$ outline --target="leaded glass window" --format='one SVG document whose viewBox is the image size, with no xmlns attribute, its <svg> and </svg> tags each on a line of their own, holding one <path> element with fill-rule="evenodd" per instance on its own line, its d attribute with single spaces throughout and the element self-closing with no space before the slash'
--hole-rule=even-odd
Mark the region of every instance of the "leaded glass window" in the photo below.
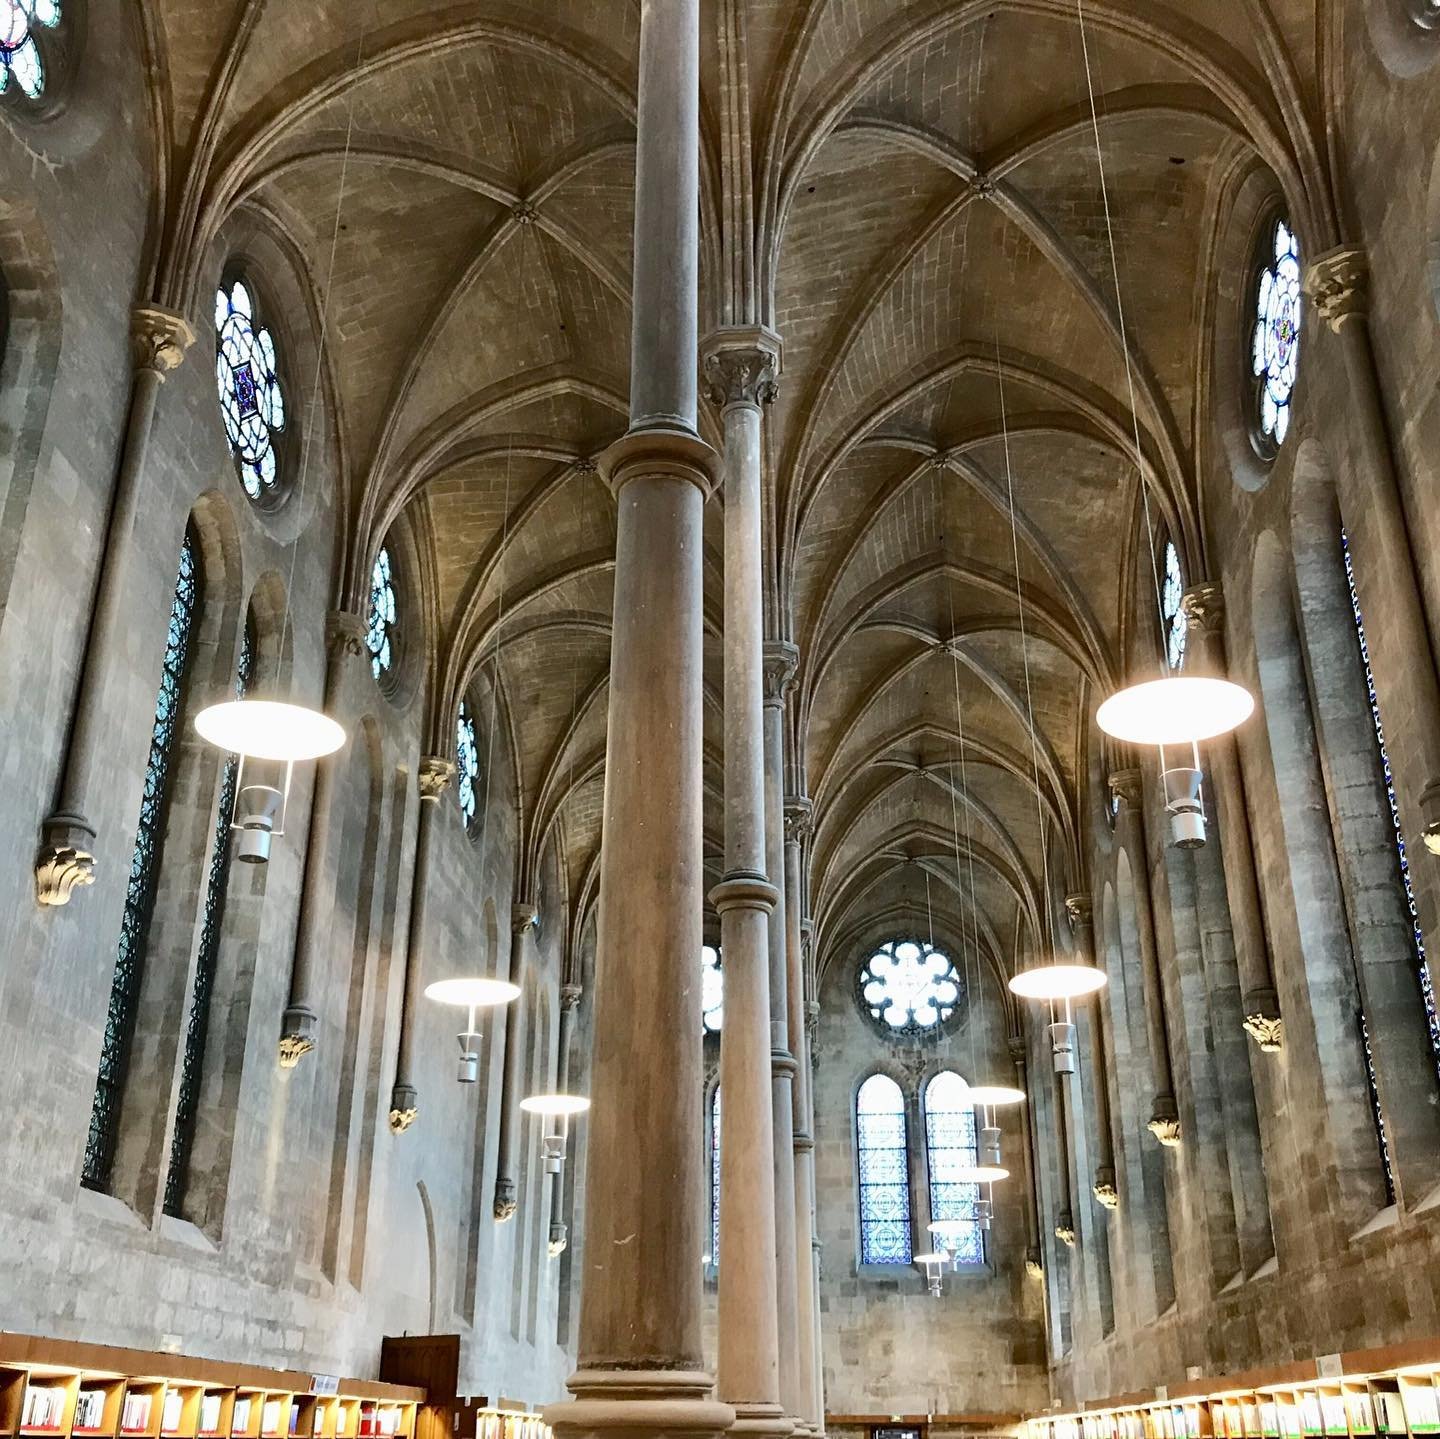
<svg viewBox="0 0 1440 1439">
<path fill-rule="evenodd" d="M 211 852 L 195 974 L 185 1038 L 176 1116 L 163 1202 L 164 1212 L 182 1218 L 199 1101 L 211 999 L 219 953 L 232 852 L 231 829 L 241 757 L 228 753 L 224 761 Z M 255 654 L 253 617 L 247 616 L 236 673 L 235 698 L 244 699 L 252 677 Z"/>
<path fill-rule="evenodd" d="M 702 948 L 702 1020 L 704 1032 L 708 1034 L 719 1034 L 723 1023 L 723 974 L 719 949 L 707 945 Z"/>
<path fill-rule="evenodd" d="M 954 1016 L 962 993 L 960 979 L 951 958 L 928 943 L 912 940 L 890 941 L 875 951 L 859 970 L 859 993 L 865 1010 L 884 1032 L 895 1035 L 920 1035 L 936 1032 Z"/>
<path fill-rule="evenodd" d="M 259 324 L 250 290 L 238 280 L 216 292 L 215 323 L 217 344 L 216 377 L 223 423 L 244 489 L 253 501 L 269 500 L 279 493 L 279 468 L 275 444 L 285 425 L 286 411 L 282 384 L 278 373 L 276 347 L 270 331 Z"/>
<path fill-rule="evenodd" d="M 44 61 L 37 35 L 40 30 L 57 28 L 61 20 L 61 0 L 0 0 L 0 93 L 7 91 L 13 82 L 28 98 L 38 99 L 44 91 L 46 80 Z"/>
<path fill-rule="evenodd" d="M 710 1120 L 710 1251 L 706 1261 L 712 1265 L 718 1265 L 720 1231 L 721 1157 L 721 1096 L 718 1084 L 712 1094 Z"/>
<path fill-rule="evenodd" d="M 912 1236 L 907 1128 L 904 1097 L 899 1085 L 885 1074 L 874 1074 L 860 1086 L 856 1104 L 857 1159 L 859 1175 L 860 1261 L 865 1264 L 909 1264 L 912 1260 Z"/>
<path fill-rule="evenodd" d="M 1164 568 L 1161 593 L 1161 613 L 1168 666 L 1173 671 L 1179 671 L 1183 665 L 1187 635 L 1187 622 L 1182 607 L 1184 588 L 1183 576 L 1178 552 L 1173 542 L 1167 540 L 1164 552 Z"/>
<path fill-rule="evenodd" d="M 117 950 L 91 1118 L 82 1171 L 82 1182 L 90 1188 L 109 1188 L 121 1104 L 139 996 L 144 958 L 158 882 L 176 739 L 182 713 L 184 682 L 192 650 L 193 624 L 201 580 L 198 546 L 193 531 L 186 531 L 169 619 L 161 679 L 156 701 L 137 829 Z"/>
<path fill-rule="evenodd" d="M 1297 378 L 1302 307 L 1301 288 L 1301 264 L 1297 237 L 1283 219 L 1275 221 L 1257 284 L 1251 348 L 1252 371 L 1256 379 L 1259 435 L 1262 442 L 1275 448 L 1282 444 L 1289 429 L 1291 400 Z"/>
<path fill-rule="evenodd" d="M 1341 529 L 1341 546 L 1370 712 L 1376 740 L 1380 770 L 1395 842 L 1398 872 L 1410 921 L 1414 947 L 1412 955 L 1432 1049 L 1440 1069 L 1440 1019 L 1437 1014 L 1435 993 L 1408 862 L 1408 856 L 1400 820 L 1399 806 L 1381 718 L 1377 692 L 1371 667 L 1365 626 L 1360 606 L 1353 561 L 1346 531 Z"/>
<path fill-rule="evenodd" d="M 456 732 L 457 798 L 467 830 L 473 830 L 478 814 L 479 757 L 475 725 L 466 702 L 462 700 L 458 710 Z"/>
<path fill-rule="evenodd" d="M 943 1071 L 935 1075 L 925 1087 L 923 1102 L 931 1222 L 946 1222 L 945 1242 L 960 1264 L 978 1264 L 984 1261 L 983 1237 L 975 1209 L 980 1197 L 980 1185 L 957 1178 L 963 1168 L 978 1163 L 977 1127 L 966 1081 L 953 1071 Z"/>
<path fill-rule="evenodd" d="M 392 673 L 394 662 L 394 632 L 397 621 L 397 607 L 392 564 L 388 549 L 382 546 L 372 567 L 371 590 L 368 621 L 367 644 L 374 676 L 378 681 Z"/>
<path fill-rule="evenodd" d="M 1387 1205 L 1394 1204 L 1396 1199 L 1395 1182 L 1387 1131 L 1378 1086 L 1367 1019 L 1362 1008 L 1356 1014 L 1367 1080 L 1367 1095 L 1377 1141 L 1386 1201 Z"/>
</svg>

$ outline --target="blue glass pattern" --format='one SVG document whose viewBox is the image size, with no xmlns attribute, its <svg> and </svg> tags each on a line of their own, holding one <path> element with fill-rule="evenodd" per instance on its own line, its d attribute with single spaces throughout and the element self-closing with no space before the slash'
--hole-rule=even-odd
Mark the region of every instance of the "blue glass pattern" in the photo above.
<svg viewBox="0 0 1440 1439">
<path fill-rule="evenodd" d="M 286 411 L 274 340 L 269 330 L 258 324 L 249 289 L 237 279 L 230 287 L 217 289 L 214 313 L 217 343 L 216 378 L 223 423 L 247 495 L 254 501 L 269 497 L 278 492 L 279 472 L 274 438 L 285 428 Z"/>
<path fill-rule="evenodd" d="M 1341 547 L 1372 721 L 1376 738 L 1381 774 L 1395 841 L 1398 869 L 1410 921 L 1414 945 L 1413 958 L 1432 1051 L 1440 1072 L 1440 1021 L 1437 1017 L 1435 993 L 1412 883 L 1391 766 L 1386 745 L 1356 582 L 1353 561 L 1346 531 L 1341 529 Z"/>
<path fill-rule="evenodd" d="M 88 1188 L 109 1189 L 121 1102 L 129 1059 L 145 953 L 158 879 L 172 774 L 175 743 L 181 717 L 184 681 L 191 653 L 195 608 L 200 585 L 199 553 L 193 531 L 186 531 L 170 614 L 161 680 L 156 702 L 140 810 L 109 1002 L 95 1093 L 82 1170 L 82 1181 Z"/>
<path fill-rule="evenodd" d="M 701 988 L 702 1022 L 704 1032 L 719 1034 L 723 1024 L 723 974 L 720 951 L 712 946 L 702 946 L 702 984 Z"/>
<path fill-rule="evenodd" d="M 466 702 L 462 700 L 458 710 L 456 732 L 457 798 L 467 830 L 473 831 L 478 815 L 478 792 L 479 770 L 478 749 L 475 726 Z"/>
<path fill-rule="evenodd" d="M 901 940 L 884 943 L 862 966 L 858 978 L 861 1000 L 867 1012 L 886 1034 L 905 1036 L 934 1034 L 954 1016 L 962 994 L 961 981 L 950 958 L 930 944 L 914 940 Z"/>
<path fill-rule="evenodd" d="M 857 1156 L 859 1175 L 860 1259 L 863 1264 L 910 1264 L 913 1256 L 906 1115 L 903 1094 L 898 1084 L 887 1076 L 878 1074 L 870 1076 L 860 1087 L 856 1104 Z"/>
<path fill-rule="evenodd" d="M 174 1128 L 163 1202 L 164 1213 L 182 1218 L 198 1109 L 211 999 L 219 953 L 232 852 L 231 830 L 240 762 L 239 756 L 227 753 L 222 772 L 195 974 L 186 1032 Z M 244 699 L 253 673 L 255 646 L 253 618 L 247 615 L 236 673 L 235 698 Z"/>
<path fill-rule="evenodd" d="M 711 1210 L 710 1219 L 710 1246 L 709 1263 L 718 1266 L 720 1230 L 721 1158 L 720 1144 L 721 1140 L 721 1096 L 718 1084 L 713 1093 L 711 1108 L 710 1159 Z"/>
<path fill-rule="evenodd" d="M 37 27 L 55 29 L 61 22 L 61 0 L 0 0 L 0 94 L 9 89 L 12 79 L 29 99 L 38 99 L 43 93 L 46 79 L 44 64 L 36 38 Z"/>
<path fill-rule="evenodd" d="M 1357 1015 L 1358 1025 L 1367 1079 L 1367 1091 L 1378 1147 L 1387 1205 L 1394 1204 L 1396 1199 L 1396 1189 L 1388 1138 L 1378 1087 L 1367 1020 L 1362 1008 Z"/>
<path fill-rule="evenodd" d="M 1259 425 L 1262 436 L 1277 446 L 1284 442 L 1290 422 L 1290 405 L 1297 377 L 1302 307 L 1301 268 L 1297 237 L 1284 220 L 1276 221 L 1271 237 L 1270 258 L 1262 269 L 1257 286 L 1252 341 L 1252 367 L 1258 386 Z"/>
<path fill-rule="evenodd" d="M 371 657 L 372 673 L 377 681 L 391 672 L 394 659 L 392 635 L 397 622 L 397 608 L 391 561 L 387 548 L 382 546 L 373 565 L 367 636 L 367 648 Z"/>
<path fill-rule="evenodd" d="M 1167 541 L 1164 554 L 1164 571 L 1162 585 L 1161 606 L 1167 662 L 1171 671 L 1179 671 L 1182 667 L 1186 648 L 1187 622 L 1182 609 L 1184 586 L 1178 551 L 1172 541 Z"/>
<path fill-rule="evenodd" d="M 976 1124 L 965 1081 L 953 1071 L 943 1071 L 932 1078 L 923 1092 L 931 1221 L 954 1225 L 944 1236 L 958 1263 L 980 1264 L 984 1261 L 983 1235 L 976 1215 L 981 1186 L 956 1178 L 962 1168 L 977 1164 L 978 1152 Z"/>
</svg>

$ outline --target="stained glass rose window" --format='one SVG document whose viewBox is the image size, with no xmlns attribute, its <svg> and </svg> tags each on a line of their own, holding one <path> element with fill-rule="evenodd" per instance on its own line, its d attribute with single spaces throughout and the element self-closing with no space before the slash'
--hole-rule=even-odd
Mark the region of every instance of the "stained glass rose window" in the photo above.
<svg viewBox="0 0 1440 1439">
<path fill-rule="evenodd" d="M 918 1034 L 933 1031 L 952 1017 L 961 997 L 961 981 L 949 956 L 920 941 L 893 941 L 880 947 L 862 966 L 859 978 L 861 1000 L 869 1015 L 888 1032 L 898 1034 Z"/>
<path fill-rule="evenodd" d="M 275 442 L 285 423 L 285 403 L 277 366 L 276 348 L 269 330 L 257 324 L 252 295 L 239 280 L 217 291 L 215 317 L 217 344 L 216 374 L 221 410 L 227 437 L 238 464 L 242 483 L 251 500 L 267 499 L 278 492 L 279 470 Z"/>
<path fill-rule="evenodd" d="M 9 89 L 13 81 L 26 96 L 37 100 L 44 91 L 46 79 L 43 57 L 36 37 L 38 28 L 55 29 L 61 21 L 61 0 L 0 0 L 0 94 Z"/>
<path fill-rule="evenodd" d="M 1291 398 L 1297 378 L 1301 315 L 1301 266 L 1297 237 L 1282 219 L 1275 224 L 1267 260 L 1262 267 L 1257 286 L 1252 348 L 1252 369 L 1258 385 L 1258 421 L 1262 438 L 1276 447 L 1283 443 L 1289 427 Z"/>
</svg>

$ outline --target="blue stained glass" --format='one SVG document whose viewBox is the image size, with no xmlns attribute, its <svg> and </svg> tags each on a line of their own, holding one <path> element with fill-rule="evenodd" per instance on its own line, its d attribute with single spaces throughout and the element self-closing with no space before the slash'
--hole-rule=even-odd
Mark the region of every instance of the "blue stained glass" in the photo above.
<svg viewBox="0 0 1440 1439">
<path fill-rule="evenodd" d="M 1187 634 L 1187 623 L 1182 607 L 1184 588 L 1182 572 L 1178 552 L 1173 542 L 1167 541 L 1165 548 L 1161 603 L 1167 663 L 1172 671 L 1179 671 L 1183 665 Z"/>
<path fill-rule="evenodd" d="M 721 1177 L 720 1141 L 721 1131 L 721 1097 L 718 1084 L 713 1094 L 711 1109 L 711 1141 L 710 1146 L 711 1212 L 710 1252 L 708 1259 L 712 1265 L 718 1264 L 719 1252 L 719 1240 Z"/>
<path fill-rule="evenodd" d="M 1259 422 L 1262 435 L 1276 446 L 1282 444 L 1289 429 L 1291 400 L 1298 375 L 1298 358 L 1302 307 L 1301 268 L 1297 237 L 1284 221 L 1277 221 L 1271 236 L 1270 257 L 1260 273 L 1255 300 L 1255 319 L 1251 344 L 1253 372 L 1258 384 Z"/>
<path fill-rule="evenodd" d="M 61 0 L 0 0 L 0 93 L 5 92 L 13 79 L 26 96 L 37 100 L 43 92 L 46 78 L 44 64 L 36 38 L 37 28 L 55 29 L 61 21 Z"/>
<path fill-rule="evenodd" d="M 944 1240 L 960 1264 L 984 1262 L 983 1235 L 976 1215 L 981 1186 L 956 1178 L 963 1168 L 977 1164 L 978 1149 L 975 1119 L 965 1081 L 953 1071 L 944 1071 L 932 1077 L 924 1092 L 924 1104 L 931 1221 L 947 1223 Z"/>
<path fill-rule="evenodd" d="M 217 385 L 224 428 L 239 469 L 242 485 L 252 501 L 270 497 L 277 491 L 280 476 L 274 441 L 285 425 L 285 400 L 277 368 L 277 354 L 272 334 L 257 322 L 253 298 L 243 282 L 217 289 L 215 308 Z"/>
<path fill-rule="evenodd" d="M 1383 1111 L 1381 1105 L 1367 1020 L 1363 1009 L 1356 1014 L 1367 1078 L 1367 1093 L 1379 1151 L 1387 1205 L 1395 1203 L 1396 1193 L 1392 1163 Z"/>
<path fill-rule="evenodd" d="M 1341 529 L 1341 547 L 1362 663 L 1370 712 L 1375 733 L 1384 789 L 1395 840 L 1398 868 L 1411 926 L 1414 944 L 1413 957 L 1432 1050 L 1440 1072 L 1440 1021 L 1437 1017 L 1436 999 L 1408 863 L 1408 857 L 1400 819 L 1398 801 L 1386 745 L 1350 548 L 1346 531 Z"/>
<path fill-rule="evenodd" d="M 117 950 L 95 1094 L 82 1169 L 82 1181 L 87 1187 L 104 1190 L 109 1187 L 118 1130 L 119 1113 L 131 1047 L 145 951 L 159 876 L 165 813 L 173 767 L 173 754 L 186 671 L 189 663 L 196 602 L 200 584 L 199 552 L 193 531 L 186 531 L 167 630 L 167 639 L 143 788 L 141 806 Z"/>
<path fill-rule="evenodd" d="M 367 636 L 367 648 L 371 657 L 372 673 L 377 680 L 390 673 L 394 660 L 392 638 L 397 621 L 397 608 L 391 561 L 387 548 L 381 547 L 373 566 Z"/>
<path fill-rule="evenodd" d="M 478 748 L 474 723 L 466 703 L 462 701 L 458 710 L 456 734 L 457 772 L 457 797 L 467 829 L 473 829 L 478 815 L 478 789 L 479 771 Z"/>
<path fill-rule="evenodd" d="M 860 1227 L 860 1260 L 866 1264 L 909 1264 L 913 1257 L 910 1205 L 909 1174 L 904 1099 L 898 1084 L 887 1076 L 878 1074 L 870 1076 L 859 1088 L 856 1108 Z"/>
<path fill-rule="evenodd" d="M 216 816 L 195 975 L 185 1039 L 180 1086 L 163 1202 L 164 1213 L 182 1218 L 197 1117 L 211 999 L 219 952 L 232 850 L 231 829 L 240 761 L 238 756 L 230 754 L 225 757 Z M 254 670 L 255 640 L 252 618 L 247 616 L 236 673 L 235 698 L 244 699 Z"/>
</svg>

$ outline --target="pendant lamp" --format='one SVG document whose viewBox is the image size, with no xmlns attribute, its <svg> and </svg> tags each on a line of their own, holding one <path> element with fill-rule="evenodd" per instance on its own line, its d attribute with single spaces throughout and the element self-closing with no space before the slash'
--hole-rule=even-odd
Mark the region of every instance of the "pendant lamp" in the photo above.
<svg viewBox="0 0 1440 1439">
<path fill-rule="evenodd" d="M 569 1117 L 581 1114 L 589 1109 L 591 1101 L 587 1097 L 561 1093 L 547 1093 L 524 1098 L 520 1102 L 520 1108 L 528 1113 L 549 1117 Z"/>
<path fill-rule="evenodd" d="M 1254 697 L 1241 686 L 1225 679 L 1195 675 L 1175 675 L 1134 685 L 1118 691 L 1098 707 L 1095 719 L 1100 729 L 1113 738 L 1134 745 L 1171 746 L 1197 743 L 1232 732 L 1254 712 Z"/>
<path fill-rule="evenodd" d="M 914 1262 L 925 1266 L 929 1294 L 936 1298 L 942 1297 L 942 1276 L 944 1268 L 949 1262 L 948 1254 L 933 1252 L 915 1256 Z"/>
<path fill-rule="evenodd" d="M 1015 975 L 1008 981 L 1011 991 L 1024 998 L 1046 1001 L 1074 1000 L 1085 997 L 1104 987 L 1107 982 L 1106 974 L 1092 965 L 1071 963 L 1054 963 L 1035 967 Z"/>
<path fill-rule="evenodd" d="M 508 982 L 486 977 L 461 977 L 432 982 L 425 990 L 425 997 L 436 1002 L 466 1009 L 468 1013 L 467 1028 L 456 1036 L 460 1048 L 457 1079 L 461 1083 L 474 1083 L 478 1081 L 479 1063 L 479 1036 L 475 1021 L 476 1009 L 511 1003 L 521 992 L 518 986 Z"/>
<path fill-rule="evenodd" d="M 974 1106 L 985 1108 L 1003 1107 L 1024 1102 L 1026 1097 L 1024 1091 L 1014 1087 L 1002 1085 L 977 1085 L 969 1087 L 968 1096 Z"/>
</svg>

